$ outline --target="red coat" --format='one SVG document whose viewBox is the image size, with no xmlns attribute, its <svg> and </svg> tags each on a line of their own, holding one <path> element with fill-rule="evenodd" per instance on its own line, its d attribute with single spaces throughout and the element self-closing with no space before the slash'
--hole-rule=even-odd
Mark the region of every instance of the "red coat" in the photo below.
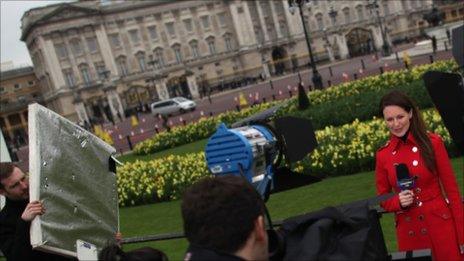
<svg viewBox="0 0 464 261">
<path fill-rule="evenodd" d="M 406 163 L 411 176 L 417 176 L 413 191 L 415 199 L 413 205 L 405 209 L 401 208 L 398 195 L 382 203 L 382 207 L 389 212 L 395 212 L 395 221 L 399 251 L 430 248 L 436 260 L 464 260 L 464 255 L 459 253 L 459 245 L 464 245 L 464 224 L 463 206 L 456 179 L 443 142 L 437 134 L 429 134 L 434 151 L 437 169 L 434 174 L 426 168 L 424 159 L 420 155 L 418 145 L 410 132 L 405 142 L 393 135 L 388 143 L 377 151 L 376 158 L 376 183 L 378 195 L 389 193 L 392 189 L 396 192 L 400 192 L 397 182 L 395 164 Z M 445 200 L 438 181 L 442 182 L 449 204 Z"/>
</svg>

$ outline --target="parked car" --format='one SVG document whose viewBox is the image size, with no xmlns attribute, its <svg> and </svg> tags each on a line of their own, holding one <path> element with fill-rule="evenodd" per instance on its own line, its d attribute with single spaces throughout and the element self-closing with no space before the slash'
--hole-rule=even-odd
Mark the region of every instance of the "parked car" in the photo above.
<svg viewBox="0 0 464 261">
<path fill-rule="evenodd" d="M 156 115 L 166 115 L 168 116 L 179 113 L 184 113 L 188 111 L 194 111 L 196 107 L 196 103 L 183 97 L 176 97 L 174 98 L 152 103 L 150 107 L 151 107 L 151 112 Z"/>
</svg>

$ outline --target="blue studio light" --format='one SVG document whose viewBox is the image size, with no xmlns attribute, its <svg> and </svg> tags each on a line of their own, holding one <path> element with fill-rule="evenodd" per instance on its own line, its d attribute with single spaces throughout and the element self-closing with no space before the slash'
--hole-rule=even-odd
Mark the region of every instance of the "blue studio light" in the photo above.
<svg viewBox="0 0 464 261">
<path fill-rule="evenodd" d="M 274 174 L 272 164 L 278 152 L 276 148 L 277 140 L 273 133 L 264 126 L 260 125 L 252 125 L 229 129 L 223 122 L 217 129 L 217 130 L 209 139 L 206 146 L 205 152 L 207 164 L 209 169 L 213 175 L 225 175 L 229 174 L 242 176 L 248 180 L 263 197 L 269 190 L 273 188 L 273 176 Z"/>
</svg>

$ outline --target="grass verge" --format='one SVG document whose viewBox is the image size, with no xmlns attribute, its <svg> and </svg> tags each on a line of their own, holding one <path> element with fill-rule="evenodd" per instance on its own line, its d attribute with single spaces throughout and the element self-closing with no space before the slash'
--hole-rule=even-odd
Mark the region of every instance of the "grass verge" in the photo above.
<svg viewBox="0 0 464 261">
<path fill-rule="evenodd" d="M 333 206 L 357 200 L 371 197 L 375 195 L 374 172 L 370 171 L 347 176 L 328 178 L 318 183 L 271 195 L 267 205 L 273 220 L 279 220 L 301 214 L 318 210 L 327 206 Z M 183 231 L 180 210 L 180 201 L 173 201 L 141 206 L 121 208 L 120 213 L 121 232 L 126 237 L 149 235 Z M 182 239 L 171 240 L 124 245 L 124 249 L 128 250 L 144 246 L 149 246 L 157 248 L 165 252 L 171 260 L 182 260 L 187 246 L 187 241 Z M 393 215 L 387 214 L 381 218 L 381 222 L 387 247 L 391 252 L 396 250 L 396 239 L 393 221 Z M 453 168 L 457 176 L 458 183 L 462 194 L 463 188 L 464 157 L 452 159 Z"/>
<path fill-rule="evenodd" d="M 132 153 L 121 156 L 117 159 L 123 162 L 133 162 L 139 160 L 145 161 L 169 156 L 170 155 L 183 155 L 189 153 L 198 152 L 203 151 L 207 143 L 208 139 L 204 139 L 195 142 L 183 145 L 173 148 L 164 150 L 156 153 L 145 155 L 136 155 Z"/>
</svg>

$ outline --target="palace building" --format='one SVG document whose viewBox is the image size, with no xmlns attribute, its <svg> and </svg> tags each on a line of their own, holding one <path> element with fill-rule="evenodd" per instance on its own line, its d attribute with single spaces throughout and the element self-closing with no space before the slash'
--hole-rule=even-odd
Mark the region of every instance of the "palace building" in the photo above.
<svg viewBox="0 0 464 261">
<path fill-rule="evenodd" d="M 22 40 L 26 43 L 33 62 L 35 73 L 42 89 L 43 103 L 49 108 L 74 121 L 94 121 L 119 120 L 136 108 L 154 101 L 176 96 L 182 96 L 197 99 L 213 91 L 234 87 L 285 72 L 307 67 L 309 59 L 303 24 L 299 12 L 292 12 L 288 0 L 262 1 L 229 0 L 189 1 L 160 0 L 142 1 L 101 0 L 97 1 L 82 1 L 56 4 L 29 10 L 22 17 Z M 418 37 L 427 24 L 421 17 L 432 9 L 432 0 L 378 0 L 375 9 L 364 0 L 312 0 L 309 5 L 303 5 L 304 22 L 307 26 L 314 55 L 317 62 L 343 59 L 381 50 L 383 38 L 391 44 Z M 385 28 L 384 38 L 379 26 L 379 18 Z"/>
</svg>

